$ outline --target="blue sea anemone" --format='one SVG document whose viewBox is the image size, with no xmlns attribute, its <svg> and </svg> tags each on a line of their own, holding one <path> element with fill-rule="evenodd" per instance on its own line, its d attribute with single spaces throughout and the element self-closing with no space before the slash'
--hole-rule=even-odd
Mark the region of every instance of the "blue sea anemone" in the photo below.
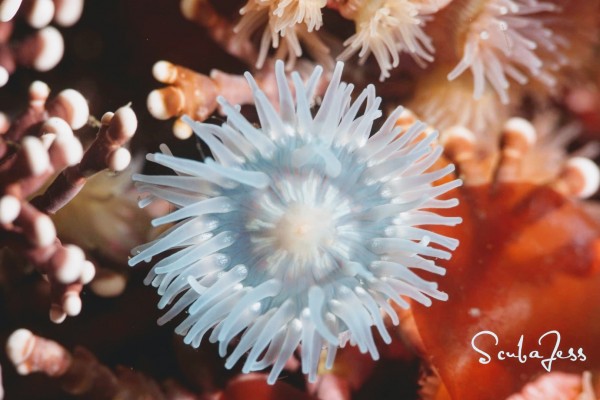
<svg viewBox="0 0 600 400">
<path fill-rule="evenodd" d="M 314 382 L 322 350 L 327 350 L 326 367 L 331 369 L 337 348 L 349 342 L 378 359 L 371 326 L 375 326 L 386 343 L 391 341 L 382 316 L 387 313 L 395 325 L 400 322 L 388 299 L 403 307 L 409 306 L 403 295 L 429 306 L 432 298 L 446 300 L 448 296 L 414 270 L 443 275 L 445 270 L 426 257 L 447 259 L 459 241 L 418 227 L 424 225 L 457 225 L 461 218 L 438 216 L 431 209 L 455 207 L 457 200 L 435 198 L 460 185 L 459 179 L 435 186 L 431 184 L 454 171 L 452 165 L 428 173 L 443 151 L 430 131 L 419 121 L 407 130 L 395 125 L 403 109 L 397 108 L 374 135 L 370 135 L 374 121 L 382 115 L 373 85 L 369 86 L 352 102 L 353 85 L 341 82 L 343 64 L 338 62 L 317 113 L 313 116 L 310 106 L 323 69 L 317 67 L 305 84 L 297 73 L 292 73 L 295 103 L 281 61 L 275 65 L 279 97 L 278 111 L 247 72 L 246 77 L 253 90 L 260 127 L 251 124 L 225 98 L 218 99 L 228 119 L 220 126 L 187 120 L 198 136 L 208 145 L 214 158 L 207 157 L 203 162 L 173 157 L 165 147 L 162 153 L 147 155 L 149 160 L 175 170 L 177 176 L 134 175 L 141 191 L 150 194 L 140 201 L 141 208 L 159 198 L 170 202 L 178 209 L 153 221 L 153 226 L 176 223 L 155 240 L 134 250 L 130 266 L 165 252 L 170 254 L 156 263 L 146 279 L 162 296 L 158 307 L 171 307 L 159 321 L 160 325 L 187 311 L 185 320 L 175 329 L 187 343 L 197 348 L 210 329 L 210 342 L 219 342 L 219 353 L 224 357 L 233 338 L 241 338 L 225 362 L 229 369 L 245 354 L 244 373 L 272 366 L 268 381 L 274 383 L 289 358 L 301 344 L 302 371 Z"/>
</svg>

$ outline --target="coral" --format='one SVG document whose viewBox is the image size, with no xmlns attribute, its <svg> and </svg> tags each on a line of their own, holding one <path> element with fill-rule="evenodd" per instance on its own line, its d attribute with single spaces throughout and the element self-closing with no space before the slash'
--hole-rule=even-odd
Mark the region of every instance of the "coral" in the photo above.
<svg viewBox="0 0 600 400">
<path fill-rule="evenodd" d="M 137 195 L 130 178 L 141 169 L 142 159 L 138 158 L 126 169 L 117 174 L 108 170 L 102 171 L 90 177 L 84 187 L 75 197 L 52 216 L 59 237 L 63 240 L 81 247 L 96 266 L 96 275 L 89 287 L 96 295 L 104 297 L 115 297 L 121 295 L 125 289 L 128 279 L 126 264 L 131 248 L 150 240 L 156 235 L 155 230 L 149 228 L 151 216 L 166 211 L 167 205 L 159 205 L 158 210 L 139 209 L 137 205 Z"/>
<path fill-rule="evenodd" d="M 244 77 L 223 72 L 215 69 L 211 71 L 210 76 L 203 75 L 181 66 L 164 61 L 159 61 L 153 67 L 153 74 L 156 80 L 169 85 L 164 88 L 154 90 L 148 94 L 147 107 L 149 111 L 155 118 L 163 120 L 176 117 L 173 127 L 173 132 L 179 139 L 188 139 L 192 134 L 192 128 L 181 119 L 187 115 L 198 121 L 204 121 L 218 109 L 217 96 L 222 95 L 237 104 L 254 104 L 252 89 L 246 85 Z M 255 79 L 263 89 L 265 94 L 269 100 L 275 104 L 278 94 L 274 68 L 272 64 L 269 68 L 265 68 L 255 75 Z M 323 74 L 326 76 L 316 81 L 315 94 L 320 95 L 324 90 L 327 74 Z M 309 63 L 303 63 L 297 66 L 303 77 L 308 78 L 309 74 L 308 70 L 313 66 Z"/>
<path fill-rule="evenodd" d="M 78 315 L 81 309 L 80 293 L 83 285 L 89 283 L 94 275 L 94 268 L 80 248 L 71 245 L 63 246 L 56 236 L 56 229 L 48 215 L 56 212 L 75 196 L 85 183 L 86 177 L 107 167 L 117 171 L 127 166 L 130 154 L 120 146 L 127 142 L 135 130 L 135 116 L 129 108 L 118 110 L 118 116 L 111 121 L 112 114 L 105 115 L 104 124 L 97 138 L 85 152 L 77 138 L 73 135 L 72 128 L 80 128 L 88 119 L 88 108 L 85 99 L 76 91 L 69 89 L 62 92 L 53 100 L 47 101 L 49 89 L 42 81 L 31 84 L 29 109 L 11 124 L 0 143 L 1 186 L 0 211 L 3 235 L 3 244 L 10 244 L 21 252 L 39 271 L 47 276 L 51 286 L 52 306 L 50 316 L 54 322 L 62 322 L 67 315 Z M 40 190 L 53 174 L 58 174 L 52 183 L 40 194 L 28 201 L 30 197 Z"/>
<path fill-rule="evenodd" d="M 548 373 L 543 375 L 534 382 L 527 384 L 520 393 L 508 397 L 507 400 L 551 400 L 555 399 L 588 400 L 593 400 L 597 399 L 591 386 L 591 374 L 587 371 L 582 376 L 571 374 L 562 373 Z"/>
<path fill-rule="evenodd" d="M 155 226 L 180 221 L 157 239 L 134 250 L 131 266 L 170 249 L 181 249 L 157 263 L 146 279 L 162 294 L 159 308 L 175 302 L 158 323 L 165 323 L 187 309 L 188 316 L 175 331 L 196 348 L 208 330 L 214 328 L 210 341 L 219 343 L 222 357 L 231 341 L 240 331 L 247 330 L 225 365 L 230 369 L 246 351 L 251 351 L 242 370 L 248 372 L 274 365 L 268 381 L 274 383 L 284 364 L 298 345 L 302 345 L 302 370 L 314 382 L 322 346 L 327 348 L 327 367 L 331 369 L 337 348 L 348 340 L 375 359 L 380 358 L 369 327 L 375 325 L 386 342 L 391 341 L 379 313 L 386 310 L 396 325 L 399 319 L 386 302 L 389 298 L 401 306 L 407 305 L 401 294 L 429 306 L 432 298 L 446 300 L 446 295 L 410 268 L 441 275 L 445 272 L 423 256 L 447 259 L 451 253 L 429 245 L 433 243 L 453 251 L 459 242 L 417 227 L 421 225 L 456 225 L 461 218 L 442 218 L 425 209 L 449 208 L 457 204 L 454 199 L 440 201 L 435 198 L 460 185 L 458 179 L 433 188 L 430 184 L 453 171 L 451 166 L 424 174 L 436 161 L 442 150 L 435 145 L 436 133 L 422 133 L 426 125 L 418 122 L 406 130 L 395 125 L 402 111 L 399 107 L 370 139 L 372 122 L 380 116 L 379 102 L 371 85 L 353 103 L 350 98 L 353 86 L 341 82 L 342 64 L 338 64 L 316 116 L 311 116 L 309 106 L 322 69 L 316 68 L 305 86 L 297 73 L 292 74 L 297 105 L 295 106 L 281 62 L 276 64 L 280 111 L 278 115 L 251 75 L 246 75 L 253 92 L 262 128 L 254 128 L 225 98 L 218 99 L 228 118 L 221 127 L 188 121 L 216 158 L 207 158 L 204 163 L 172 157 L 166 149 L 147 158 L 172 169 L 180 176 L 134 176 L 141 191 L 149 194 L 139 203 L 143 207 L 159 197 L 173 203 L 178 210 L 152 221 Z M 365 112 L 357 115 L 364 102 Z"/>
<path fill-rule="evenodd" d="M 237 103 L 247 103 L 251 93 L 239 92 L 239 82 L 242 78 L 234 77 L 214 70 L 209 77 L 192 71 L 184 67 L 172 64 L 166 61 L 159 61 L 153 67 L 153 75 L 155 79 L 170 86 L 150 92 L 147 99 L 147 106 L 150 113 L 157 119 L 166 119 L 188 115 L 202 122 L 215 112 L 218 105 L 216 99 L 219 93 L 235 93 Z M 173 127 L 174 134 L 181 139 L 186 139 L 191 136 L 192 130 L 182 119 L 178 118 Z"/>
<path fill-rule="evenodd" d="M 511 119 L 505 124 L 501 144 L 496 153 L 486 157 L 477 152 L 477 140 L 464 128 L 450 129 L 442 134 L 446 155 L 455 162 L 464 184 L 455 194 L 460 200 L 464 221 L 457 229 L 461 244 L 452 260 L 443 263 L 449 273 L 441 285 L 452 300 L 449 307 L 437 304 L 426 310 L 418 306 L 412 308 L 418 333 L 444 388 L 452 398 L 471 399 L 504 398 L 520 390 L 524 382 L 536 378 L 541 368 L 538 360 L 508 363 L 493 359 L 489 365 L 481 365 L 475 357 L 464 357 L 473 352 L 470 341 L 478 331 L 493 331 L 501 338 L 503 347 L 511 351 L 523 334 L 522 349 L 535 349 L 547 357 L 552 353 L 554 343 L 537 341 L 547 331 L 558 331 L 561 336 L 560 347 L 585 348 L 587 362 L 577 367 L 597 370 L 599 349 L 593 338 L 598 334 L 596 326 L 590 326 L 580 315 L 598 319 L 598 287 L 600 280 L 597 255 L 600 231 L 597 219 L 587 212 L 585 205 L 578 198 L 587 198 L 597 191 L 600 177 L 598 167 L 588 159 L 564 155 L 553 175 L 537 176 L 524 176 L 527 153 L 535 146 L 536 130 L 524 119 Z M 497 353 L 492 341 L 477 343 L 488 355 Z M 567 368 L 566 362 L 559 360 L 552 364 L 553 369 Z M 440 323 L 447 328 L 443 332 L 439 330 Z"/>
<path fill-rule="evenodd" d="M 7 341 L 6 348 L 7 354 L 19 373 L 23 375 L 40 372 L 59 380 L 65 392 L 91 399 L 101 399 L 116 398 L 125 399 L 148 398 L 161 399 L 165 397 L 157 383 L 141 374 L 133 372 L 126 368 L 119 368 L 116 374 L 102 364 L 88 351 L 83 348 L 76 348 L 72 353 L 54 341 L 36 335 L 25 329 L 19 329 L 11 334 Z"/>
<path fill-rule="evenodd" d="M 0 140 L 1 184 L 0 212 L 4 244 L 10 243 L 43 273 L 47 275 L 52 286 L 52 299 L 51 319 L 58 323 L 68 315 L 77 315 L 82 307 L 79 295 L 83 285 L 91 280 L 94 273 L 93 265 L 85 260 L 82 250 L 73 246 L 62 246 L 57 239 L 54 225 L 44 210 L 27 201 L 27 197 L 38 191 L 52 174 L 79 163 L 83 155 L 81 144 L 73 135 L 71 127 L 78 128 L 87 120 L 88 111 L 86 102 L 80 94 L 72 90 L 62 91 L 53 101 L 45 102 L 50 91 L 43 82 L 34 82 L 30 88 L 30 102 L 28 110 L 14 122 Z"/>
<path fill-rule="evenodd" d="M 20 0 L 3 0 L 0 4 L 0 88 L 6 84 L 10 75 L 14 73 L 18 65 L 33 68 L 39 71 L 47 71 L 55 67 L 63 57 L 64 45 L 63 37 L 57 29 L 47 25 L 53 21 L 59 25 L 65 27 L 71 26 L 79 19 L 83 8 L 83 0 L 26 0 L 22 5 Z M 14 25 L 13 17 L 20 14 L 30 26 L 38 31 L 15 44 L 11 42 Z"/>
</svg>

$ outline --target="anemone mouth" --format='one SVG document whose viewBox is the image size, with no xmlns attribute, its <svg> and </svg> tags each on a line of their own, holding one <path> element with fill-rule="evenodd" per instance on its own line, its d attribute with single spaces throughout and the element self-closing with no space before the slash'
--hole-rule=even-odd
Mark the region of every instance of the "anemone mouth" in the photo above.
<svg viewBox="0 0 600 400">
<path fill-rule="evenodd" d="M 239 203 L 239 226 L 243 227 L 244 232 L 239 241 L 255 259 L 256 269 L 283 282 L 285 291 L 308 292 L 309 286 L 326 284 L 344 274 L 344 266 L 368 252 L 364 247 L 377 229 L 372 222 L 360 219 L 360 214 L 371 206 L 384 204 L 388 200 L 383 198 L 378 185 L 364 185 L 366 167 L 342 147 L 331 149 L 326 160 L 312 151 L 313 160 L 306 156 L 299 159 L 293 156 L 306 151 L 308 147 L 306 143 L 288 144 L 280 147 L 267 163 L 263 158 L 245 166 L 252 169 L 260 167 L 272 178 L 269 186 L 259 189 L 254 189 L 252 193 L 240 193 L 236 190 L 231 190 L 229 195 Z M 327 158 L 334 158 L 339 167 L 332 166 L 333 162 Z M 341 170 L 353 172 L 342 175 Z M 245 262 L 237 259 L 233 262 Z"/>
<path fill-rule="evenodd" d="M 376 133 L 371 136 L 372 123 L 382 114 L 372 86 L 367 87 L 355 101 L 351 100 L 352 85 L 341 82 L 342 64 L 338 63 L 317 115 L 311 115 L 312 94 L 322 71 L 317 67 L 305 84 L 297 74 L 292 74 L 296 98 L 294 103 L 281 61 L 275 65 L 280 101 L 278 113 L 248 73 L 247 78 L 254 92 L 260 129 L 249 123 L 231 104 L 219 99 L 228 119 L 221 127 L 189 121 L 197 135 L 210 147 L 214 157 L 201 162 L 174 157 L 168 153 L 148 155 L 149 160 L 173 169 L 179 176 L 134 176 L 140 190 L 149 194 L 139 203 L 143 207 L 159 197 L 176 205 L 176 211 L 152 221 L 156 225 L 176 223 L 154 241 L 134 249 L 131 266 L 167 251 L 173 252 L 154 265 L 145 282 L 158 287 L 160 308 L 170 307 L 158 323 L 165 323 L 187 310 L 187 317 L 176 329 L 188 344 L 197 347 L 210 330 L 210 341 L 219 343 L 219 352 L 224 357 L 233 338 L 241 337 L 224 364 L 230 368 L 247 353 L 242 371 L 249 372 L 272 366 L 268 381 L 273 383 L 296 348 L 301 345 L 302 370 L 314 382 L 322 350 L 327 352 L 326 367 L 331 368 L 338 347 L 348 341 L 375 359 L 379 357 L 371 328 L 375 326 L 386 343 L 391 340 L 381 316 L 386 312 L 395 324 L 400 323 L 388 300 L 407 308 L 405 296 L 429 306 L 433 299 L 445 300 L 448 295 L 438 290 L 436 283 L 425 280 L 415 269 L 438 275 L 445 273 L 432 259 L 448 259 L 459 241 L 419 227 L 423 225 L 456 225 L 461 219 L 436 215 L 432 210 L 456 206 L 456 199 L 440 200 L 436 197 L 462 184 L 458 179 L 437 186 L 432 184 L 453 171 L 452 165 L 429 172 L 441 154 L 435 133 L 425 133 L 426 124 L 418 123 L 406 130 L 395 125 L 403 109 L 395 110 Z"/>
</svg>

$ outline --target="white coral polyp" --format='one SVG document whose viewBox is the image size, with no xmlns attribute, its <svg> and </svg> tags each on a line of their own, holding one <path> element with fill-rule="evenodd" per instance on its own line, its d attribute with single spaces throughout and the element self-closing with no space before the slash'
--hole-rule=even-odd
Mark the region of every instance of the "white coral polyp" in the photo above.
<svg viewBox="0 0 600 400">
<path fill-rule="evenodd" d="M 437 133 L 424 134 L 425 124 L 417 123 L 405 132 L 395 124 L 402 110 L 396 109 L 372 137 L 372 124 L 381 114 L 373 85 L 368 86 L 353 103 L 351 96 L 353 85 L 341 82 L 343 63 L 338 63 L 319 110 L 313 118 L 310 105 L 323 68 L 317 67 L 305 85 L 297 73 L 292 74 L 296 99 L 294 103 L 282 62 L 275 63 L 280 102 L 278 113 L 250 75 L 246 75 L 253 92 L 261 127 L 251 124 L 223 98 L 219 99 L 228 121 L 220 126 L 189 121 L 197 135 L 209 146 L 214 157 L 201 162 L 160 154 L 149 155 L 147 159 L 175 170 L 177 176 L 134 176 L 140 190 L 150 195 L 140 201 L 143 207 L 159 197 L 171 203 L 178 209 L 153 221 L 153 226 L 177 222 L 156 240 L 134 250 L 130 266 L 168 251 L 169 255 L 156 263 L 145 281 L 159 288 L 160 308 L 171 307 L 158 322 L 162 324 L 187 311 L 186 318 L 176 329 L 188 344 L 197 347 L 210 329 L 209 341 L 218 342 L 221 355 L 225 356 L 232 339 L 242 336 L 225 363 L 229 369 L 247 352 L 243 372 L 272 368 L 268 381 L 273 383 L 294 351 L 301 345 L 302 370 L 314 382 L 321 352 L 327 350 L 326 367 L 331 368 L 337 348 L 348 341 L 377 360 L 378 354 L 371 328 L 375 326 L 386 343 L 391 341 L 381 314 L 386 312 L 395 324 L 400 323 L 388 300 L 407 308 L 406 296 L 428 306 L 433 298 L 446 301 L 447 295 L 422 276 L 432 273 L 443 275 L 445 270 L 426 257 L 448 259 L 459 241 L 427 230 L 422 225 L 456 225 L 461 219 L 437 215 L 432 209 L 454 207 L 458 200 L 435 198 L 460 185 L 459 179 L 435 186 L 431 184 L 452 172 L 453 165 L 427 173 L 443 151 L 436 143 Z"/>
<path fill-rule="evenodd" d="M 344 42 L 345 49 L 339 56 L 339 60 L 347 60 L 357 52 L 361 63 L 365 62 L 369 55 L 373 54 L 381 70 L 380 81 L 390 77 L 390 70 L 399 65 L 399 56 L 401 52 L 409 53 L 417 62 L 421 63 L 433 61 L 434 48 L 431 39 L 423 30 L 425 19 L 420 15 L 418 5 L 411 0 L 367 0 L 355 18 L 356 24 L 356 33 Z"/>
<path fill-rule="evenodd" d="M 566 64 L 567 60 L 560 50 L 568 46 L 568 42 L 546 26 L 546 20 L 541 13 L 558 11 L 558 7 L 550 3 L 533 0 L 489 0 L 485 8 L 473 22 L 467 34 L 461 60 L 447 76 L 450 81 L 455 79 L 469 68 L 473 76 L 474 98 L 478 99 L 482 97 L 488 83 L 492 86 L 504 104 L 509 103 L 509 78 L 524 86 L 532 76 L 550 88 L 556 84 L 551 72 Z M 543 58 L 539 55 L 542 51 L 546 54 Z"/>
</svg>

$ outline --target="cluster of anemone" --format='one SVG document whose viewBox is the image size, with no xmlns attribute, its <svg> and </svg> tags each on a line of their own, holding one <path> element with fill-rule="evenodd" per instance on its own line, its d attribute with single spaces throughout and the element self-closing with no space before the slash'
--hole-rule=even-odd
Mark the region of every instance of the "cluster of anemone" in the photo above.
<svg viewBox="0 0 600 400">
<path fill-rule="evenodd" d="M 175 249 L 154 265 L 145 282 L 159 288 L 160 308 L 171 307 L 158 322 L 162 324 L 185 312 L 187 318 L 175 329 L 187 343 L 197 348 L 210 330 L 209 341 L 218 343 L 222 357 L 235 337 L 242 336 L 225 363 L 229 369 L 248 351 L 242 371 L 249 372 L 272 366 L 268 382 L 274 383 L 288 359 L 300 345 L 303 372 L 314 382 L 322 350 L 326 349 L 326 367 L 331 369 L 337 349 L 348 342 L 377 359 L 379 355 L 371 328 L 375 327 L 386 343 L 392 341 L 381 314 L 385 313 L 395 325 L 400 319 L 387 300 L 408 308 L 405 296 L 427 306 L 435 299 L 446 300 L 447 296 L 427 277 L 446 273 L 433 259 L 448 259 L 459 241 L 427 230 L 422 225 L 457 225 L 461 218 L 437 215 L 434 210 L 455 207 L 457 200 L 436 198 L 461 184 L 460 179 L 433 185 L 453 171 L 453 166 L 434 168 L 443 150 L 436 142 L 437 133 L 426 129 L 427 125 L 419 122 L 406 129 L 396 124 L 403 111 L 398 107 L 373 134 L 373 125 L 382 113 L 373 86 L 368 86 L 353 102 L 351 94 L 355 86 L 341 81 L 343 63 L 338 64 L 316 114 L 311 113 L 315 88 L 323 69 L 317 66 L 305 84 L 297 73 L 291 74 L 295 99 L 291 92 L 282 62 L 276 64 L 279 104 L 272 104 L 249 73 L 246 77 L 253 92 L 260 128 L 250 123 L 224 97 L 218 100 L 228 119 L 220 126 L 187 120 L 201 140 L 208 145 L 213 155 L 202 162 L 172 156 L 168 150 L 147 156 L 149 160 L 174 170 L 177 176 L 134 175 L 140 190 L 148 195 L 139 202 L 142 207 L 159 198 L 169 201 L 177 210 L 153 220 L 155 226 L 175 223 L 157 239 L 134 250 L 131 266 Z"/>
<path fill-rule="evenodd" d="M 508 90 L 511 81 L 524 85 L 533 77 L 549 87 L 556 85 L 556 78 L 551 74 L 568 62 L 562 51 L 569 45 L 567 40 L 552 30 L 546 20 L 550 19 L 547 13 L 556 13 L 560 11 L 558 6 L 549 2 L 514 0 L 495 0 L 487 2 L 485 7 L 472 15 L 473 20 L 467 28 L 461 60 L 448 75 L 448 80 L 453 80 L 469 69 L 473 75 L 474 99 L 480 99 L 483 95 L 486 85 L 490 85 L 505 104 L 509 102 Z"/>
<path fill-rule="evenodd" d="M 302 45 L 323 61 L 327 60 L 329 52 L 326 45 L 312 32 L 321 28 L 322 22 L 321 8 L 325 6 L 326 1 L 320 0 L 301 0 L 297 1 L 287 0 L 249 0 L 247 4 L 240 9 L 241 19 L 234 29 L 234 33 L 238 33 L 244 37 L 249 37 L 266 25 L 260 37 L 260 50 L 255 64 L 260 69 L 264 64 L 271 47 L 279 50 L 278 57 L 287 59 L 290 64 L 302 55 Z"/>
<path fill-rule="evenodd" d="M 557 0 L 337 0 L 328 1 L 250 0 L 239 10 L 241 15 L 232 22 L 211 8 L 209 0 L 181 0 L 185 17 L 201 24 L 225 50 L 239 58 L 267 74 L 271 74 L 273 59 L 285 59 L 287 69 L 298 68 L 299 64 L 315 62 L 331 72 L 334 59 L 367 66 L 353 73 L 364 78 L 379 66 L 379 80 L 392 80 L 394 84 L 405 81 L 407 76 L 416 84 L 409 106 L 428 118 L 428 122 L 440 129 L 458 125 L 466 126 L 479 135 L 489 132 L 498 135 L 503 121 L 515 112 L 525 97 L 532 96 L 541 99 L 559 94 L 567 85 L 581 78 L 581 67 L 592 56 L 594 44 L 598 42 L 598 1 L 576 2 Z M 347 19 L 353 24 L 346 27 L 340 19 Z M 183 110 L 174 114 L 181 118 Z M 253 102 L 248 95 L 244 102 Z M 448 112 L 439 111 L 450 106 Z M 165 98 L 164 103 L 174 103 Z"/>
<path fill-rule="evenodd" d="M 296 57 L 302 54 L 301 41 L 310 39 L 313 43 L 319 42 L 317 31 L 323 25 L 322 11 L 325 7 L 334 8 L 344 17 L 354 22 L 356 32 L 343 42 L 345 49 L 336 57 L 346 61 L 355 53 L 363 63 L 372 53 L 381 70 L 380 80 L 389 78 L 391 70 L 399 66 L 401 53 L 407 54 L 424 67 L 435 60 L 435 47 L 445 47 L 440 39 L 448 40 L 448 29 L 455 29 L 456 41 L 452 50 L 460 57 L 454 68 L 447 71 L 450 82 L 470 68 L 473 77 L 475 98 L 481 98 L 485 86 L 490 85 L 505 104 L 509 101 L 507 91 L 511 82 L 522 85 L 535 78 L 551 88 L 557 82 L 554 73 L 567 63 L 566 51 L 571 45 L 568 35 L 555 21 L 563 10 L 561 1 L 492 0 L 480 1 L 456 0 L 452 1 L 376 0 L 333 1 L 328 4 L 324 1 L 264 1 L 250 0 L 240 11 L 242 18 L 235 30 L 249 34 L 265 26 L 260 42 L 259 66 L 263 65 L 270 46 L 278 49 L 280 39 L 285 41 Z M 436 37 L 436 31 L 445 31 L 444 37 Z M 430 33 L 425 24 L 437 26 Z M 454 23 L 447 20 L 446 15 L 453 15 Z"/>
</svg>

